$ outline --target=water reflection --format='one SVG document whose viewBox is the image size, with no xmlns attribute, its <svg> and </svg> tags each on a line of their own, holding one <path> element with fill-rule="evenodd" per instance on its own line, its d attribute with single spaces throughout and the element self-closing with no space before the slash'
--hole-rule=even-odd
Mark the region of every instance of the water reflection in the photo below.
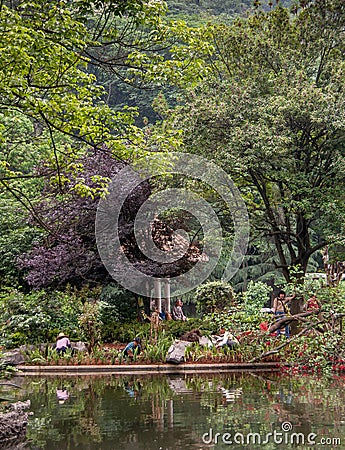
<svg viewBox="0 0 345 450">
<path fill-rule="evenodd" d="M 60 404 L 64 404 L 66 400 L 68 400 L 70 395 L 67 389 L 56 389 L 56 395 L 58 400 Z"/>
<path fill-rule="evenodd" d="M 293 431 L 305 435 L 314 433 L 318 436 L 339 437 L 344 445 L 323 448 L 345 448 L 344 378 L 320 379 L 306 376 L 291 378 L 279 375 L 236 374 L 226 375 L 215 375 L 98 377 L 16 378 L 16 384 L 21 383 L 22 393 L 12 392 L 23 399 L 30 398 L 34 414 L 28 423 L 29 449 L 67 450 L 126 449 L 141 450 L 168 449 L 245 448 L 241 444 L 228 445 L 222 442 L 208 442 L 203 436 L 210 431 L 220 433 L 241 434 L 256 433 L 261 436 L 282 430 L 286 423 L 292 424 Z M 271 442 L 263 448 L 291 448 L 291 446 Z M 262 445 L 250 444 L 247 448 L 262 448 Z M 298 448 L 314 448 L 316 447 L 299 445 Z"/>
</svg>

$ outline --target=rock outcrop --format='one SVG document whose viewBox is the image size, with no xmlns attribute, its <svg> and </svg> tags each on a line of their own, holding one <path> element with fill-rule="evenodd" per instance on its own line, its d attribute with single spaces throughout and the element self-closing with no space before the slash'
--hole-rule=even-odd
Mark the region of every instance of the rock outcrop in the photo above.
<svg viewBox="0 0 345 450">
<path fill-rule="evenodd" d="M 29 414 L 27 410 L 30 408 L 30 400 L 23 402 L 17 402 L 9 405 L 6 412 L 0 413 L 0 444 L 2 450 L 17 450 L 22 448 L 26 448 L 25 444 L 26 436 L 26 428 Z"/>
<path fill-rule="evenodd" d="M 191 342 L 179 340 L 175 340 L 173 344 L 170 347 L 167 354 L 166 358 L 166 362 L 175 364 L 179 364 L 185 361 L 185 349 L 193 344 Z"/>
</svg>

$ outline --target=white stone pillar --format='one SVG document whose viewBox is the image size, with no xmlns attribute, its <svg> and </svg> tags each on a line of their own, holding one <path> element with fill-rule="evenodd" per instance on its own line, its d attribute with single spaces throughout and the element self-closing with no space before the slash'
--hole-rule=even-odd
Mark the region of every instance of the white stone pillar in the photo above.
<svg viewBox="0 0 345 450">
<path fill-rule="evenodd" d="M 162 301 L 161 288 L 161 284 L 160 280 L 156 279 L 155 278 L 154 285 L 155 290 L 154 288 L 155 293 L 154 295 L 156 299 L 156 303 L 158 310 L 159 313 L 163 312 L 162 311 Z"/>
<path fill-rule="evenodd" d="M 166 303 L 166 312 L 167 312 L 171 313 L 170 296 L 170 282 L 168 278 L 164 283 L 164 295 Z"/>
</svg>

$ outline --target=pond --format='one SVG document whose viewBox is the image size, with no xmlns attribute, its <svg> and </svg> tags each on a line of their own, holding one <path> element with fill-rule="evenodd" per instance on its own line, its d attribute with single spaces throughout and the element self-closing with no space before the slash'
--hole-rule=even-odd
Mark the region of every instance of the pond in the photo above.
<svg viewBox="0 0 345 450">
<path fill-rule="evenodd" d="M 22 390 L 12 389 L 7 395 L 17 399 L 31 399 L 31 414 L 27 430 L 30 449 L 65 450 L 110 450 L 221 449 L 263 448 L 268 449 L 296 448 L 307 449 L 321 448 L 326 449 L 345 448 L 345 377 L 319 378 L 304 375 L 291 377 L 286 375 L 270 373 L 232 374 L 219 375 L 137 376 L 48 377 L 44 378 L 16 377 L 13 382 L 20 385 Z"/>
</svg>

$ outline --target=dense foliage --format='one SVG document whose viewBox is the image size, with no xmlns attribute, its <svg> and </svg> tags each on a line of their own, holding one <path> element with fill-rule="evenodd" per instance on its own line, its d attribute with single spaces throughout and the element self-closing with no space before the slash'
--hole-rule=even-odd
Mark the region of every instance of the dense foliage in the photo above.
<svg viewBox="0 0 345 450">
<path fill-rule="evenodd" d="M 309 2 L 292 16 L 286 8 L 278 7 L 268 13 L 256 12 L 247 19 L 238 19 L 231 25 L 208 25 L 204 27 L 202 39 L 198 33 L 186 32 L 186 40 L 198 55 L 198 63 L 206 76 L 191 89 L 187 89 L 180 107 L 166 111 L 167 124 L 183 129 L 186 147 L 188 151 L 210 156 L 236 180 L 250 210 L 253 236 L 265 238 L 275 246 L 274 262 L 289 282 L 289 266 L 300 265 L 304 274 L 311 256 L 330 242 L 341 241 L 343 236 L 344 148 L 344 57 L 344 2 L 335 1 Z M 176 57 L 176 68 L 181 63 Z"/>
<path fill-rule="evenodd" d="M 233 306 L 234 300 L 234 293 L 232 288 L 229 284 L 218 281 L 214 281 L 201 285 L 196 289 L 195 296 L 195 301 L 198 311 L 203 314 L 207 313 L 211 313 L 220 312 L 228 309 Z"/>
<path fill-rule="evenodd" d="M 1 345 L 8 347 L 17 347 L 24 344 L 34 344 L 42 342 L 55 342 L 58 332 L 63 331 L 68 334 L 74 339 L 80 337 L 78 317 L 81 312 L 82 304 L 81 300 L 83 295 L 68 289 L 64 292 L 58 291 L 50 292 L 42 291 L 33 291 L 26 295 L 15 289 L 8 289 L 1 293 L 0 303 L 1 319 L 0 327 Z"/>
<path fill-rule="evenodd" d="M 127 342 L 137 335 L 143 337 L 145 361 L 162 362 L 172 340 L 197 327 L 204 335 L 216 334 L 222 326 L 239 338 L 241 347 L 229 353 L 203 349 L 195 345 L 188 351 L 191 360 L 242 361 L 279 358 L 307 370 L 317 363 L 324 371 L 341 366 L 345 356 L 342 324 L 345 300 L 343 284 L 330 288 L 302 278 L 309 267 L 321 267 L 320 249 L 344 249 L 345 77 L 345 8 L 343 0 L 284 2 L 253 7 L 249 1 L 149 1 L 37 1 L 2 2 L 0 6 L 0 110 L 0 278 L 1 346 L 12 347 L 30 343 L 53 342 L 61 329 L 73 339 L 84 339 L 103 362 L 119 362 L 117 351 L 97 347 L 98 343 Z M 237 295 L 232 287 L 218 280 L 217 271 L 189 297 L 202 317 L 182 323 L 164 321 L 159 328 L 159 345 L 150 341 L 150 324 L 137 321 L 137 298 L 111 281 L 97 253 L 94 228 L 98 200 L 106 195 L 110 179 L 129 163 L 135 167 L 140 156 L 163 153 L 161 164 L 169 162 L 170 152 L 176 149 L 198 154 L 213 160 L 230 174 L 245 200 L 251 217 L 251 244 L 235 284 L 245 291 Z M 273 316 L 260 314 L 260 308 L 269 302 L 272 289 L 257 279 L 296 294 L 302 304 L 314 291 L 322 303 L 322 312 L 296 320 L 293 345 L 283 344 L 267 331 Z M 144 182 L 123 206 L 120 235 L 128 255 L 133 247 L 134 215 L 153 190 L 168 186 L 166 180 L 157 178 L 151 184 Z M 212 191 L 192 180 L 181 181 L 171 176 L 174 186 L 195 186 L 216 209 L 220 204 Z M 199 227 L 188 214 L 181 213 L 178 217 L 166 215 L 171 228 L 185 227 L 190 233 Z M 226 238 L 232 242 L 231 211 L 222 216 Z M 225 244 L 220 265 L 230 252 Z M 46 361 L 47 355 L 34 355 L 38 362 Z M 130 257 L 142 257 L 136 247 Z M 56 362 L 56 354 L 49 354 L 50 361 Z M 277 271 L 285 277 L 285 287 Z"/>
</svg>

